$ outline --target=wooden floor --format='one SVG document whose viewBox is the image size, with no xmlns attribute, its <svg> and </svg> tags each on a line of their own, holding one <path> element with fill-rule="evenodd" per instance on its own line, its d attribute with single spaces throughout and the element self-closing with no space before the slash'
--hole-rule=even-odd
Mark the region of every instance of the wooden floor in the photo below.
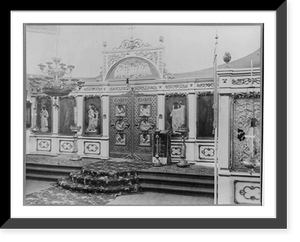
<svg viewBox="0 0 300 242">
<path fill-rule="evenodd" d="M 140 194 L 123 195 L 106 204 L 107 205 L 117 205 L 121 206 L 125 205 L 134 206 L 189 206 L 210 205 L 214 205 L 214 198 L 211 196 L 194 196 L 180 195 L 163 193 L 149 192 L 144 192 Z"/>
</svg>

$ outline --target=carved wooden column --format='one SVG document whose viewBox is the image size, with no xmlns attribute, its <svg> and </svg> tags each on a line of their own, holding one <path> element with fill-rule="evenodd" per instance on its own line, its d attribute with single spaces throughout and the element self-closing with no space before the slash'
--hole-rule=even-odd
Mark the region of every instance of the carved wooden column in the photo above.
<svg viewBox="0 0 300 242">
<path fill-rule="evenodd" d="M 54 104 L 52 108 L 53 120 L 53 124 L 52 131 L 53 135 L 57 135 L 58 134 L 59 124 L 59 107 L 56 105 L 58 101 L 58 97 L 53 97 L 52 99 L 52 103 Z"/>
<path fill-rule="evenodd" d="M 102 136 L 104 137 L 108 137 L 109 131 L 109 126 L 109 98 L 107 94 L 103 95 L 102 96 L 102 110 L 103 114 L 102 125 Z"/>
<path fill-rule="evenodd" d="M 102 139 L 103 137 L 101 144 L 101 158 L 104 159 L 108 159 L 109 157 L 109 131 L 110 127 L 109 122 L 109 98 L 108 94 L 105 94 L 101 96 L 102 104 Z"/>
<path fill-rule="evenodd" d="M 32 121 L 32 125 L 30 130 L 34 133 L 37 132 L 37 97 L 35 96 L 31 96 L 32 108 L 31 117 Z"/>
<path fill-rule="evenodd" d="M 78 95 L 76 98 L 77 117 L 77 126 L 80 126 L 81 128 L 77 133 L 79 136 L 82 135 L 83 131 L 83 111 L 84 113 L 83 106 L 83 97 L 82 95 Z M 73 114 L 76 115 L 76 113 Z"/>
<path fill-rule="evenodd" d="M 196 137 L 196 102 L 196 96 L 195 92 L 190 92 L 188 95 L 188 118 L 189 126 L 188 124 L 189 130 L 189 139 L 195 139 Z"/>
</svg>

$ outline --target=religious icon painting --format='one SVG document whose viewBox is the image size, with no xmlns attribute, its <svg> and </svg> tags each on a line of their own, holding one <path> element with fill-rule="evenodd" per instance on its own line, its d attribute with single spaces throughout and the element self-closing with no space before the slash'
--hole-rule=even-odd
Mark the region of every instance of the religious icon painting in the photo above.
<svg viewBox="0 0 300 242">
<path fill-rule="evenodd" d="M 52 103 L 50 98 L 46 97 L 39 97 L 37 101 L 37 127 L 39 128 L 39 132 L 42 133 L 50 133 L 51 131 L 51 123 L 52 107 Z"/>
<path fill-rule="evenodd" d="M 166 117 L 165 121 L 165 125 L 166 129 L 172 129 L 174 133 L 172 134 L 175 135 L 176 131 L 182 128 L 188 128 L 187 111 L 188 110 L 186 96 L 185 94 L 181 94 L 177 93 L 178 94 L 174 94 L 166 96 L 165 105 L 166 103 L 165 113 Z"/>
<path fill-rule="evenodd" d="M 126 115 L 126 105 L 122 104 L 119 104 L 115 106 L 115 116 L 120 117 L 125 117 Z"/>
<path fill-rule="evenodd" d="M 140 134 L 140 140 L 139 138 L 140 142 L 139 145 L 142 146 L 151 146 L 151 138 L 150 134 Z"/>
<path fill-rule="evenodd" d="M 84 110 L 85 110 L 84 123 L 84 133 L 87 135 L 100 135 L 101 131 L 101 117 L 100 119 L 101 102 L 100 98 L 96 97 L 89 97 L 85 99 Z"/>
<path fill-rule="evenodd" d="M 144 116 L 149 117 L 151 114 L 151 105 L 149 104 L 143 104 L 139 105 L 139 116 Z"/>
<path fill-rule="evenodd" d="M 126 144 L 126 134 L 122 133 L 117 133 L 116 136 L 115 145 L 120 145 L 125 146 Z"/>
</svg>

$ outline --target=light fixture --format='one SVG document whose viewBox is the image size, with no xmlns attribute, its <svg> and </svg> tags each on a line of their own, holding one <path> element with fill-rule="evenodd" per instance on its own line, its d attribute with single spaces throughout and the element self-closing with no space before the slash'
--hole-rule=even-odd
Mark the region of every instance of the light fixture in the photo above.
<svg viewBox="0 0 300 242">
<path fill-rule="evenodd" d="M 51 62 L 46 62 L 46 64 L 38 64 L 42 73 L 48 74 L 47 76 L 41 77 L 31 77 L 29 78 L 31 86 L 41 92 L 52 97 L 55 97 L 56 102 L 53 105 L 58 107 L 57 102 L 57 97 L 63 96 L 67 95 L 75 89 L 80 90 L 84 82 L 74 78 L 70 77 L 66 78 L 65 75 L 70 75 L 75 67 L 74 65 L 67 65 L 61 62 L 61 58 L 54 57 Z"/>
</svg>

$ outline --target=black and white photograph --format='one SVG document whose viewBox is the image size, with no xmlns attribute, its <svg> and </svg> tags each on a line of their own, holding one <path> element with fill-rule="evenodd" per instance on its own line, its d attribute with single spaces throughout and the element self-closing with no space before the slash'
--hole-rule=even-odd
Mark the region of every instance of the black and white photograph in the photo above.
<svg viewBox="0 0 300 242">
<path fill-rule="evenodd" d="M 24 102 L 27 119 L 23 130 L 26 134 L 25 155 L 26 161 L 24 195 L 24 206 L 131 206 L 168 206 L 247 205 L 262 206 L 262 126 L 263 122 L 262 109 L 263 100 L 262 89 L 263 78 L 262 71 L 264 24 L 92 24 L 24 24 L 24 53 L 26 64 L 25 77 L 26 95 Z M 160 157 L 162 147 L 170 150 L 163 152 L 167 157 Z M 170 140 L 170 144 L 163 144 L 164 140 Z M 162 139 L 161 134 L 170 137 Z"/>
</svg>

